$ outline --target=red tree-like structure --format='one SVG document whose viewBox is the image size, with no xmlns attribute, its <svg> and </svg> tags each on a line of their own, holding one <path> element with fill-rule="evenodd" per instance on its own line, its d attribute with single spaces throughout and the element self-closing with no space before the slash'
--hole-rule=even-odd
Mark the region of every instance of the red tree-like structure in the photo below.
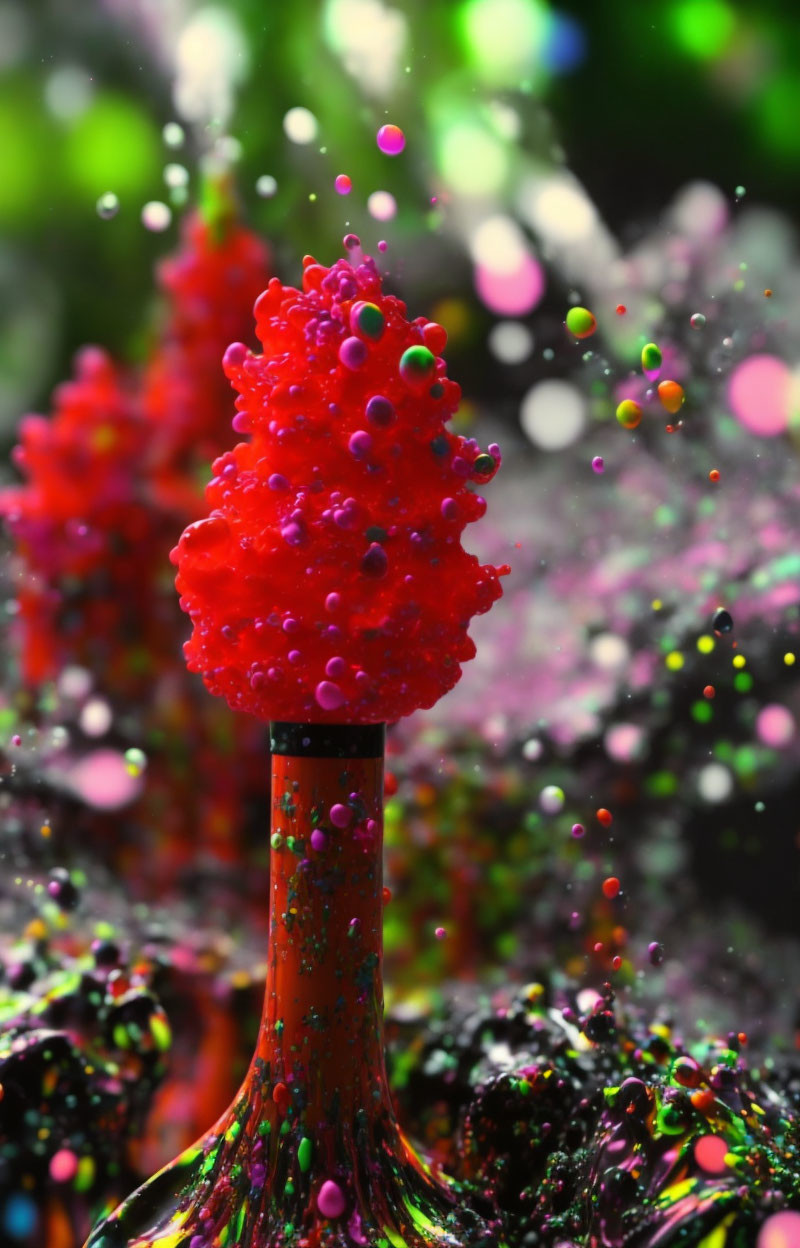
<svg viewBox="0 0 800 1248">
<path fill-rule="evenodd" d="M 489 480 L 499 464 L 498 447 L 483 454 L 474 441 L 454 436 L 444 424 L 457 408 L 460 388 L 445 377 L 443 328 L 420 319 L 409 323 L 400 300 L 385 294 L 373 260 L 339 261 L 328 269 L 308 258 L 301 292 L 273 280 L 255 305 L 262 357 L 235 343 L 225 354 L 225 371 L 240 391 L 236 427 L 251 438 L 217 459 L 207 493 L 212 515 L 188 527 L 173 554 L 182 604 L 194 621 L 187 660 L 232 705 L 271 720 L 272 786 L 270 942 L 265 1006 L 256 1054 L 235 1104 L 196 1146 L 150 1181 L 93 1232 L 89 1248 L 242 1246 L 348 1244 L 389 1247 L 490 1242 L 495 1232 L 412 1149 L 396 1121 L 384 1067 L 382 1005 L 382 815 L 384 722 L 431 704 L 454 684 L 475 649 L 466 632 L 471 618 L 499 597 L 501 568 L 481 565 L 459 542 L 465 524 L 483 514 L 485 503 L 469 486 Z"/>
</svg>

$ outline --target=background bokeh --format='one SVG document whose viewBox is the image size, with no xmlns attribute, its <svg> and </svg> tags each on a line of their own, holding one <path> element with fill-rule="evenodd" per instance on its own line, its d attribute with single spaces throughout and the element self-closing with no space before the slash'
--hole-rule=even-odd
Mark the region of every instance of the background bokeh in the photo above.
<svg viewBox="0 0 800 1248">
<path fill-rule="evenodd" d="M 491 561 L 513 565 L 502 603 L 472 628 L 480 652 L 451 696 L 389 731 L 386 948 L 398 1027 L 414 1025 L 450 981 L 574 983 L 589 991 L 610 974 L 624 1000 L 697 1035 L 745 1027 L 756 1053 L 788 1054 L 796 1044 L 800 670 L 800 341 L 796 190 L 800 161 L 800 28 L 787 5 L 700 0 L 546 4 L 541 0 L 225 0 L 213 6 L 181 0 L 0 0 L 0 504 L 7 523 L 0 720 L 1 924 L 6 977 L 0 1009 L 6 1048 L 51 1015 L 53 991 L 88 960 L 91 940 L 117 941 L 134 977 L 121 981 L 122 1034 L 114 1003 L 83 1011 L 78 1050 L 115 1071 L 128 1036 L 117 1110 L 134 1143 L 82 1185 L 95 1205 L 170 1157 L 225 1104 L 246 1063 L 258 1015 L 265 935 L 267 799 L 260 727 L 241 722 L 184 672 L 168 552 L 186 522 L 201 512 L 211 457 L 234 442 L 232 398 L 216 365 L 229 338 L 251 339 L 252 290 L 230 272 L 297 282 L 304 253 L 329 265 L 355 231 L 410 310 L 446 325 L 448 372 L 465 391 L 456 430 L 504 448 L 502 473 L 488 488 L 489 514 L 466 543 Z M 57 512 L 83 427 L 97 435 L 82 514 L 47 523 L 14 444 L 37 445 L 46 506 Z M 663 378 L 681 383 L 686 403 L 669 413 L 641 369 L 642 345 L 659 343 Z M 30 660 L 31 611 L 57 597 L 68 606 Z M 563 324 L 573 304 L 593 310 L 597 332 L 578 341 Z M 403 127 L 406 150 L 387 158 L 374 139 L 387 121 Z M 40 1139 L 21 1151 L 21 1174 L 46 1172 L 50 1155 Z M 127 431 L 127 451 L 103 460 L 105 421 Z M 640 402 L 645 416 L 634 432 L 614 420 L 621 399 Z M 73 541 L 104 533 L 90 564 L 70 564 Z M 34 535 L 64 535 L 57 558 L 36 562 Z M 235 204 L 241 230 L 228 253 L 215 251 Z M 41 1242 L 71 1248 L 74 1214 Z M 141 1053 L 141 1018 L 159 1020 Z M 609 875 L 623 882 L 618 899 L 601 891 Z"/>
</svg>

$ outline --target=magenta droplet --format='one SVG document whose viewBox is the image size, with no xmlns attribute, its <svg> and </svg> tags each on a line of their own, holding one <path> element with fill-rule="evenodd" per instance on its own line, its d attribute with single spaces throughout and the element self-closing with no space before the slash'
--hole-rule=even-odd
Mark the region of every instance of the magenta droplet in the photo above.
<svg viewBox="0 0 800 1248">
<path fill-rule="evenodd" d="M 322 709 L 330 711 L 336 710 L 342 706 L 346 700 L 339 686 L 327 680 L 321 682 L 316 686 L 315 693 L 315 698 L 318 704 Z"/>
<path fill-rule="evenodd" d="M 340 1187 L 331 1180 L 326 1180 L 322 1185 L 317 1196 L 317 1205 L 320 1212 L 325 1218 L 337 1218 L 344 1212 L 346 1205 L 345 1197 Z"/>
<path fill-rule="evenodd" d="M 343 829 L 349 826 L 353 817 L 351 809 L 345 805 L 338 803 L 330 807 L 329 817 L 332 824 L 339 829 Z"/>
<path fill-rule="evenodd" d="M 363 340 L 354 336 L 344 339 L 340 347 L 338 357 L 341 363 L 347 368 L 353 371 L 360 369 L 367 360 L 368 348 Z"/>
<path fill-rule="evenodd" d="M 406 141 L 404 133 L 398 126 L 391 124 L 386 124 L 379 129 L 376 137 L 377 145 L 380 151 L 387 155 L 392 156 L 398 155 L 404 150 Z"/>
<path fill-rule="evenodd" d="M 597 474 L 603 474 L 605 465 L 603 457 L 599 456 L 595 456 L 591 462 L 592 469 Z"/>
</svg>

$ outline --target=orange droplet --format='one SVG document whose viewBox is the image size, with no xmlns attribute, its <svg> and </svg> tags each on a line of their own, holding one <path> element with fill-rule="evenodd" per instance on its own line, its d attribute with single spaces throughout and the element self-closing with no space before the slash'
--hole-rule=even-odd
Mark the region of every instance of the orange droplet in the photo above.
<svg viewBox="0 0 800 1248">
<path fill-rule="evenodd" d="M 605 879 L 602 884 L 602 890 L 606 898 L 613 899 L 620 893 L 620 880 L 616 877 L 612 876 Z"/>
<path fill-rule="evenodd" d="M 596 816 L 598 820 L 603 826 L 607 827 L 611 825 L 613 818 L 612 813 L 605 808 L 599 808 L 596 812 Z"/>
<path fill-rule="evenodd" d="M 706 685 L 703 690 L 703 695 L 708 699 L 713 699 L 715 696 L 715 687 L 712 685 Z"/>
<path fill-rule="evenodd" d="M 718 470 L 714 469 L 709 472 L 709 480 L 713 483 L 717 483 L 720 479 L 720 473 Z"/>
<path fill-rule="evenodd" d="M 618 304 L 615 309 L 617 315 L 624 315 L 627 310 L 626 305 L 622 304 Z"/>
<path fill-rule="evenodd" d="M 767 287 L 764 291 L 764 296 L 768 298 L 769 298 L 773 295 L 772 289 L 768 288 Z"/>
<path fill-rule="evenodd" d="M 392 894 L 391 889 L 386 886 L 384 886 L 382 890 L 382 897 L 384 904 L 388 904 L 392 898 Z"/>
<path fill-rule="evenodd" d="M 657 391 L 659 399 L 666 410 L 672 414 L 678 413 L 685 400 L 685 394 L 683 389 L 678 382 L 670 380 L 665 380 L 659 383 Z"/>
</svg>

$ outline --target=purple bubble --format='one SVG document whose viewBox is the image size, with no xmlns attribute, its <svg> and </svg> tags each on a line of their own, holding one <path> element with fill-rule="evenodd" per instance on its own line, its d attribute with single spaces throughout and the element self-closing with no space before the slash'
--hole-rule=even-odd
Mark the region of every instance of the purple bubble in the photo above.
<svg viewBox="0 0 800 1248">
<path fill-rule="evenodd" d="M 366 344 L 359 338 L 352 336 L 345 339 L 341 344 L 338 355 L 339 360 L 344 366 L 352 371 L 360 369 L 366 361 L 368 356 L 368 349 Z"/>
<path fill-rule="evenodd" d="M 395 409 L 390 400 L 382 396 L 372 396 L 366 406 L 366 416 L 370 422 L 381 427 L 388 427 L 395 420 Z"/>
<path fill-rule="evenodd" d="M 315 698 L 318 704 L 323 710 L 332 711 L 341 707 L 346 700 L 339 686 L 329 681 L 325 680 L 320 682 L 316 687 L 315 692 Z"/>
</svg>

